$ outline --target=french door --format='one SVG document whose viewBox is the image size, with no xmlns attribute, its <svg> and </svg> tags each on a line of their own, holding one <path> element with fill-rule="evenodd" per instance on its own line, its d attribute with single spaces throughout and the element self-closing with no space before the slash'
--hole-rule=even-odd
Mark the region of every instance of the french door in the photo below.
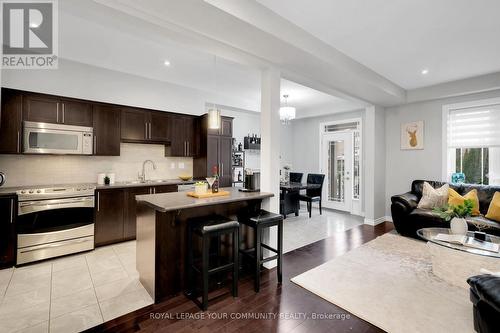
<svg viewBox="0 0 500 333">
<path fill-rule="evenodd" d="M 352 208 L 352 188 L 353 163 L 352 159 L 353 155 L 353 134 L 350 132 L 325 133 L 322 138 L 321 157 L 321 169 L 325 176 L 325 183 L 323 187 L 323 206 L 329 208 L 350 212 Z"/>
</svg>

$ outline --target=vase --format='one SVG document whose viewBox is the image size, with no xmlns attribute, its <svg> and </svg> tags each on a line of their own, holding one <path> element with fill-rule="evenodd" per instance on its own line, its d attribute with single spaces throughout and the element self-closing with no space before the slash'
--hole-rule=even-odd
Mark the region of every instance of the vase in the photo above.
<svg viewBox="0 0 500 333">
<path fill-rule="evenodd" d="M 455 217 L 451 220 L 450 224 L 451 234 L 463 235 L 467 235 L 466 234 L 468 230 L 468 226 L 466 221 L 465 218 L 459 218 Z"/>
</svg>

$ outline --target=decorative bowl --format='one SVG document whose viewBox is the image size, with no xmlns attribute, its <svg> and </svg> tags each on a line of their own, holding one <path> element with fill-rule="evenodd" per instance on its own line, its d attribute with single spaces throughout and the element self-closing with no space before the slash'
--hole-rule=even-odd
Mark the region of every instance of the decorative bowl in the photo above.
<svg viewBox="0 0 500 333">
<path fill-rule="evenodd" d="M 180 178 L 180 179 L 184 181 L 186 181 L 191 180 L 192 176 L 187 176 L 183 175 L 178 177 Z"/>
</svg>

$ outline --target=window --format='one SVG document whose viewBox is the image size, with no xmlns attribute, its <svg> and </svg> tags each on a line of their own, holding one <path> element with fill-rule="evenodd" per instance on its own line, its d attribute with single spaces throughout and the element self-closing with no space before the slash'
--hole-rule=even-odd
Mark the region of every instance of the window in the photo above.
<svg viewBox="0 0 500 333">
<path fill-rule="evenodd" d="M 469 108 L 453 109 L 448 111 L 448 177 L 451 178 L 451 174 L 457 172 L 465 174 L 465 183 L 492 185 L 500 184 L 500 104 Z"/>
</svg>

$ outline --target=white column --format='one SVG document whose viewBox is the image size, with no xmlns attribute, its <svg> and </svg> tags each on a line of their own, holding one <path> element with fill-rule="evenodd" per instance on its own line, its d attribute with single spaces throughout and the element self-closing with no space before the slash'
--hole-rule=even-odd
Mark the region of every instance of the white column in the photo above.
<svg viewBox="0 0 500 333">
<path fill-rule="evenodd" d="M 365 122 L 364 127 L 365 137 L 364 141 L 365 157 L 364 177 L 365 195 L 365 224 L 375 225 L 385 220 L 385 202 L 386 198 L 385 187 L 385 112 L 384 108 L 374 106 L 370 106 L 365 109 Z"/>
<path fill-rule="evenodd" d="M 281 125 L 279 116 L 280 100 L 280 72 L 274 69 L 267 69 L 262 72 L 261 83 L 261 156 L 260 164 L 261 178 L 260 187 L 261 191 L 274 193 L 274 197 L 263 201 L 262 208 L 271 212 L 279 213 L 279 179 L 280 162 L 279 158 L 280 154 L 280 131 Z M 269 228 L 263 235 L 263 242 L 277 249 L 277 227 Z M 265 267 L 270 268 L 276 266 L 277 262 L 274 260 L 264 264 Z M 271 255 L 270 251 L 264 250 L 264 257 Z"/>
<path fill-rule="evenodd" d="M 280 100 L 280 72 L 274 69 L 267 69 L 262 72 L 261 85 L 261 158 L 260 162 L 261 180 L 260 187 L 261 191 L 274 193 L 274 197 L 265 201 L 263 208 L 272 212 L 279 213 L 279 177 L 280 163 L 279 159 L 280 153 L 280 131 L 281 125 L 279 116 Z"/>
</svg>

